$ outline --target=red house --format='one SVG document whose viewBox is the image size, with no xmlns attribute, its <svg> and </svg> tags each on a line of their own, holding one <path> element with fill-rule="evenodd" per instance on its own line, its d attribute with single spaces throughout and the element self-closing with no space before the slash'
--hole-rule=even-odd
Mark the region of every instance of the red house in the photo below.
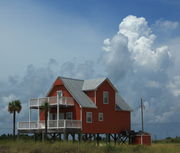
<svg viewBox="0 0 180 153">
<path fill-rule="evenodd" d="M 108 78 L 104 78 L 89 80 L 81 80 L 69 78 L 62 77 L 58 77 L 55 81 L 47 94 L 45 98 L 36 98 L 30 99 L 29 104 L 29 122 L 18 122 L 18 132 L 23 133 L 34 133 L 43 132 L 45 128 L 44 113 L 42 106 L 45 102 L 49 102 L 50 108 L 48 114 L 48 133 L 71 133 L 94 134 L 117 134 L 123 131 L 131 129 L 131 116 L 131 110 L 129 106 L 123 99 L 119 94 L 117 90 Z M 39 112 L 38 113 L 37 121 L 31 121 L 32 114 L 30 110 L 35 109 Z"/>
</svg>

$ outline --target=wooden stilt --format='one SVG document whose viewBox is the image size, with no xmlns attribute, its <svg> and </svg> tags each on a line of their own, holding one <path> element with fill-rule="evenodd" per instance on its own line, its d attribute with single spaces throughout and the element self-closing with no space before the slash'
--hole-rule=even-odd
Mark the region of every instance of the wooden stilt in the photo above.
<svg viewBox="0 0 180 153">
<path fill-rule="evenodd" d="M 45 136 L 43 132 L 42 134 L 42 142 L 44 142 L 44 141 Z"/>
<path fill-rule="evenodd" d="M 71 135 L 72 136 L 73 144 L 75 141 L 75 134 L 73 132 Z"/>
<path fill-rule="evenodd" d="M 67 141 L 68 141 L 68 134 L 65 130 L 64 135 L 64 140 Z"/>
<path fill-rule="evenodd" d="M 61 135 L 61 133 L 59 133 L 59 140 L 61 141 L 62 140 Z"/>
<path fill-rule="evenodd" d="M 106 143 L 110 143 L 110 134 L 106 134 Z"/>
<path fill-rule="evenodd" d="M 99 142 L 100 138 L 98 133 L 96 138 L 97 140 L 97 146 L 99 146 Z"/>
<path fill-rule="evenodd" d="M 115 146 L 117 141 L 117 136 L 118 135 L 114 134 L 114 140 Z"/>
<path fill-rule="evenodd" d="M 78 133 L 78 141 L 81 142 L 82 138 L 82 134 L 80 133 Z"/>
</svg>

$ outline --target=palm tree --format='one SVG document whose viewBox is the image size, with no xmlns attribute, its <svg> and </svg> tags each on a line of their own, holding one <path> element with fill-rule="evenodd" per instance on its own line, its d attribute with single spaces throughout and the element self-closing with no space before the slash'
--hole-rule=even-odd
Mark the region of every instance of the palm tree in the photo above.
<svg viewBox="0 0 180 153">
<path fill-rule="evenodd" d="M 45 119 L 45 139 L 47 139 L 47 124 L 48 116 L 48 112 L 50 108 L 50 106 L 48 102 L 45 102 L 42 106 L 42 111 L 44 111 Z"/>
<path fill-rule="evenodd" d="M 16 112 L 19 113 L 20 112 L 22 108 L 20 100 L 15 100 L 10 102 L 9 101 L 8 110 L 10 113 L 13 113 L 13 136 L 15 139 L 15 132 L 16 118 Z"/>
</svg>

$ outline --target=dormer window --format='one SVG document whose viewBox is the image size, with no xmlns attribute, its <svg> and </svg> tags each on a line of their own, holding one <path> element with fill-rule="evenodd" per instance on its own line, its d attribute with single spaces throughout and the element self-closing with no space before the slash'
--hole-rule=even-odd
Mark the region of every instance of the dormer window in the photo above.
<svg viewBox="0 0 180 153">
<path fill-rule="evenodd" d="M 104 91 L 103 94 L 103 104 L 108 104 L 109 102 L 109 92 L 108 91 Z"/>
</svg>

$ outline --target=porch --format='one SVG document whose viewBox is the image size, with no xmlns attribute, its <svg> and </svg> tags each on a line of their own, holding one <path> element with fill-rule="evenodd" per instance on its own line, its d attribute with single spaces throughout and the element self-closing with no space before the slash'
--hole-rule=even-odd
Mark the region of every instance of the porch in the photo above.
<svg viewBox="0 0 180 153">
<path fill-rule="evenodd" d="M 49 103 L 50 106 L 58 106 L 56 105 L 67 106 L 65 107 L 70 106 L 74 106 L 74 99 L 71 97 L 65 97 L 54 96 L 50 97 L 36 98 L 34 98 L 30 99 L 29 103 L 29 107 L 32 108 L 37 109 L 42 106 L 44 106 L 42 105 L 46 102 Z"/>
<path fill-rule="evenodd" d="M 69 130 L 80 131 L 82 127 L 82 124 L 80 120 L 70 120 L 63 119 L 59 120 L 51 120 L 47 121 L 47 126 L 48 132 L 60 131 L 60 132 L 64 130 Z M 18 122 L 18 131 L 20 132 L 27 133 L 31 133 L 31 132 L 35 133 L 40 131 L 44 131 L 45 129 L 45 122 L 44 120 L 42 121 L 37 122 L 33 121 Z"/>
</svg>

